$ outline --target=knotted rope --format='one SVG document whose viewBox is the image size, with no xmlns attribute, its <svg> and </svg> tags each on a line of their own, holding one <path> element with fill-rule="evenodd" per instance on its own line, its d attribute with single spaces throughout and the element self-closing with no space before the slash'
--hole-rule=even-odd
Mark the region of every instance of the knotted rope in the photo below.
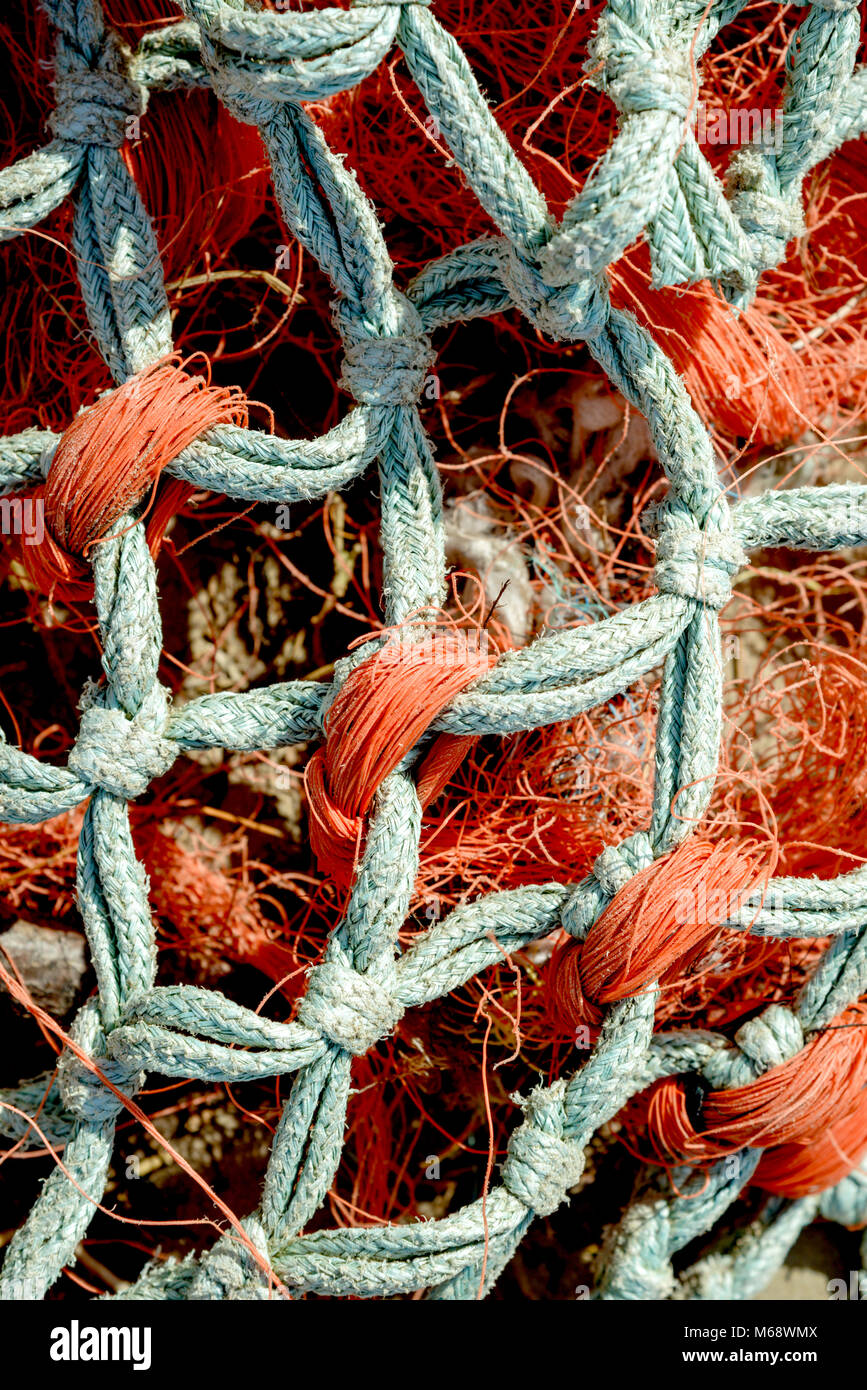
<svg viewBox="0 0 867 1390">
<path fill-rule="evenodd" d="M 44 486 L 33 491 L 34 503 L 43 507 L 47 544 L 22 547 L 29 574 L 40 592 L 63 599 L 90 597 L 88 553 L 155 485 L 163 470 L 196 438 L 218 424 L 247 425 L 247 404 L 238 389 L 211 386 L 204 377 L 189 374 L 175 357 L 145 368 L 81 413 L 63 433 L 54 451 Z M 189 486 L 174 481 L 148 531 L 151 553 L 158 551 L 168 519 L 190 494 Z"/>
<path fill-rule="evenodd" d="M 378 788 L 406 756 L 453 697 L 490 669 L 494 659 L 474 632 L 429 632 L 422 641 L 391 641 L 349 675 L 325 717 L 326 746 L 309 761 L 305 774 L 311 811 L 311 845 L 321 868 L 344 886 L 350 882 L 360 856 L 366 816 Z M 436 799 L 476 739 L 445 734 L 436 739 L 419 765 L 417 788 L 422 810 Z"/>
<path fill-rule="evenodd" d="M 78 855 L 78 900 L 97 977 L 98 999 L 78 1015 L 76 1037 L 123 1097 L 134 1092 L 144 1071 L 222 1081 L 295 1073 L 277 1132 L 260 1205 L 244 1222 L 249 1245 L 226 1235 L 202 1258 L 145 1269 L 130 1298 L 242 1298 L 270 1296 L 264 1264 L 289 1286 L 339 1296 L 381 1297 L 427 1289 L 431 1298 L 471 1299 L 492 1286 L 536 1214 L 550 1214 L 581 1177 L 585 1145 L 633 1096 L 666 1079 L 701 1074 L 702 1110 L 693 1114 L 673 1081 L 675 1127 L 664 1138 L 701 1158 L 725 1146 L 700 1192 L 661 1191 L 632 1205 L 614 1239 L 604 1297 L 666 1297 L 677 1292 L 671 1256 L 719 1220 L 760 1166 L 758 1148 L 742 1149 L 737 1173 L 726 1170 L 732 1144 L 763 1144 L 784 1165 L 789 1144 L 861 1119 L 865 1045 L 857 1038 L 867 990 L 867 875 L 775 880 L 767 902 L 758 858 L 745 846 L 725 860 L 733 889 L 749 893 L 726 926 L 765 935 L 835 938 L 793 1013 L 769 1013 L 741 1027 L 735 1049 L 717 1034 L 653 1034 L 657 983 L 710 939 L 708 922 L 672 923 L 670 890 L 658 897 L 674 862 L 694 874 L 720 868 L 721 847 L 676 851 L 706 814 L 717 769 L 723 666 L 717 617 L 749 550 L 772 544 L 822 549 L 867 541 L 866 489 L 808 487 L 732 505 L 723 492 L 711 443 L 671 362 L 630 314 L 610 305 L 606 269 L 644 232 L 657 285 L 712 279 L 735 305 L 745 304 L 801 225 L 801 188 L 810 168 L 864 128 L 863 70 L 855 71 L 858 7 L 842 0 L 811 6 L 792 39 L 780 152 L 746 149 L 731 162 L 727 197 L 689 129 L 702 53 L 740 7 L 608 0 L 588 65 L 623 117 L 617 137 L 558 223 L 499 127 L 459 47 L 425 4 L 390 0 L 302 13 L 250 10 L 237 0 L 183 0 L 185 20 L 162 27 L 132 54 L 112 35 L 95 0 L 45 0 L 56 29 L 57 112 L 49 145 L 0 174 L 0 236 L 17 236 L 74 195 L 74 247 L 89 324 L 119 389 L 56 437 L 28 431 L 0 444 L 0 486 L 11 491 L 47 480 L 57 538 L 82 547 L 91 565 L 106 684 L 85 702 L 79 736 L 65 768 L 0 743 L 0 813 L 33 824 L 87 801 Z M 306 682 L 211 696 L 172 711 L 157 674 L 162 639 L 153 561 L 136 508 L 162 467 L 178 482 L 248 500 L 290 502 L 344 487 L 376 462 L 380 482 L 386 628 L 399 631 L 443 603 L 445 567 L 440 483 L 417 405 L 438 328 L 512 307 L 555 340 L 584 341 L 613 384 L 647 420 L 669 491 L 653 519 L 657 594 L 600 622 L 549 634 L 493 663 L 481 651 L 441 668 L 412 650 L 389 671 L 384 649 L 330 687 Z M 119 149 L 127 117 L 180 78 L 210 86 L 235 114 L 261 131 L 285 225 L 332 279 L 345 385 L 357 405 L 321 440 L 284 440 L 247 429 L 240 397 L 189 383 L 171 357 L 171 321 L 154 228 Z M 388 1035 L 404 1012 L 437 998 L 561 924 L 577 941 L 567 949 L 584 999 L 604 1006 L 595 1048 L 569 1079 L 532 1091 L 510 1142 L 501 1181 L 483 1201 L 428 1223 L 306 1231 L 338 1170 L 353 1059 Z M 131 837 L 128 804 L 184 750 L 274 748 L 318 738 L 325 724 L 326 746 L 308 774 L 319 854 L 351 892 L 294 1023 L 270 1022 L 212 991 L 159 986 L 148 886 Z M 544 727 L 602 705 L 663 662 L 651 823 L 602 855 L 584 883 L 535 885 L 466 903 L 398 954 L 415 878 L 422 813 L 473 738 Z M 498 231 L 433 262 L 401 293 L 375 212 L 302 105 L 356 86 L 396 44 L 459 169 Z M 49 1110 L 66 1138 L 64 1157 L 4 1255 L 0 1297 L 41 1297 L 71 1260 L 107 1181 L 119 1097 L 65 1058 Z M 823 1159 L 820 1174 L 837 1184 L 805 1207 L 788 1208 L 724 1263 L 689 1271 L 682 1288 L 746 1297 L 817 1209 L 852 1224 L 867 1219 L 863 1183 Z M 650 941 L 629 940 L 622 926 L 651 884 L 655 907 Z M 101 457 L 123 481 L 117 508 L 96 462 Z M 105 419 L 132 426 L 115 441 Z M 169 393 L 183 419 L 164 418 Z"/>
</svg>

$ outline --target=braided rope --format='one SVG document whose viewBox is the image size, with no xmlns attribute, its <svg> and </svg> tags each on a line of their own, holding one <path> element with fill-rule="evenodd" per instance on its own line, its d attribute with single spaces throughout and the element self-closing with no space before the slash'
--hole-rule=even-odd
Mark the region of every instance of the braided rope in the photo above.
<svg viewBox="0 0 867 1390">
<path fill-rule="evenodd" d="M 605 269 L 643 232 L 658 285 L 716 279 L 734 306 L 744 305 L 802 227 L 801 189 L 811 167 L 865 127 L 865 70 L 853 71 L 859 24 L 855 0 L 826 0 L 810 6 L 790 46 L 780 149 L 746 147 L 732 159 L 725 190 L 703 157 L 690 128 L 700 58 L 743 0 L 608 0 L 587 68 L 622 115 L 618 135 L 558 225 L 494 120 L 461 50 L 422 0 L 358 0 L 350 9 L 281 14 L 248 10 L 241 0 L 182 0 L 186 19 L 148 35 L 133 54 L 106 25 L 97 0 L 43 0 L 57 31 L 53 139 L 0 176 L 0 236 L 28 231 L 70 195 L 75 197 L 74 246 L 89 323 L 118 386 L 172 353 L 169 310 L 153 226 L 120 153 L 127 117 L 143 112 L 151 90 L 209 84 L 235 116 L 260 130 L 285 223 L 331 279 L 344 351 L 343 385 L 357 405 L 322 439 L 290 442 L 230 424 L 209 428 L 167 465 L 174 478 L 240 499 L 291 502 L 339 489 L 376 462 L 381 482 L 386 625 L 400 625 L 444 598 L 445 565 L 439 477 L 417 407 L 439 327 L 515 306 L 545 336 L 585 343 L 615 386 L 647 419 L 669 491 L 651 520 L 657 540 L 656 595 L 599 623 L 546 635 L 503 657 L 438 713 L 430 731 L 460 736 L 513 733 L 568 719 L 608 700 L 663 661 L 652 817 L 647 830 L 604 852 L 588 880 L 498 892 L 456 910 L 396 957 L 417 869 L 421 810 L 409 756 L 381 782 L 345 912 L 308 984 L 296 1023 L 273 1024 L 211 990 L 157 985 L 154 931 L 144 873 L 133 848 L 127 804 L 186 750 L 271 748 L 322 737 L 326 712 L 346 673 L 341 662 L 333 685 L 290 682 L 247 694 L 209 695 L 173 710 L 156 674 L 162 638 L 154 565 L 135 513 L 121 518 L 91 556 L 106 683 L 87 706 L 66 768 L 0 744 L 0 815 L 34 824 L 86 802 L 76 884 L 99 990 L 74 1021 L 74 1042 L 116 1090 L 68 1051 L 41 1116 L 65 1142 L 64 1170 L 55 1170 L 4 1257 L 0 1297 L 42 1297 L 71 1258 L 105 1186 L 117 1116 L 149 1072 L 221 1082 L 293 1074 L 258 1210 L 203 1257 L 149 1267 L 124 1298 L 269 1298 L 275 1285 L 368 1298 L 427 1289 L 429 1298 L 467 1299 L 492 1286 L 535 1216 L 553 1212 L 580 1178 L 588 1140 L 633 1095 L 659 1078 L 698 1071 L 723 1088 L 759 1074 L 801 1044 L 867 990 L 867 872 L 828 881 L 777 879 L 772 906 L 748 903 L 731 927 L 764 935 L 836 938 L 793 1011 L 773 1009 L 738 1047 L 711 1033 L 653 1035 L 654 990 L 607 1008 L 596 1049 L 571 1078 L 531 1092 L 494 1191 L 440 1221 L 301 1233 L 325 1198 L 340 1160 L 352 1060 L 388 1034 L 405 1011 L 446 994 L 500 957 L 562 926 L 581 938 L 630 876 L 679 844 L 707 810 L 717 769 L 723 662 L 717 616 L 750 549 L 768 545 L 821 549 L 867 542 L 867 488 L 851 486 L 799 489 L 732 504 L 722 491 L 710 442 L 670 361 L 630 314 L 610 305 Z M 499 230 L 432 263 L 401 292 L 373 208 L 300 105 L 357 85 L 396 44 L 462 173 Z M 698 1198 L 681 1182 L 636 1201 L 613 1239 L 602 1296 L 655 1298 L 675 1293 L 671 1256 L 716 1220 L 741 1191 L 760 1155 L 748 1150 L 735 1177 L 721 1160 Z M 867 1180 L 855 1173 L 820 1198 L 777 1204 L 733 1252 L 683 1275 L 681 1297 L 749 1297 L 818 1209 L 848 1224 L 867 1221 Z M 0 492 L 12 492 L 47 477 L 59 437 L 31 429 L 0 442 Z M 37 1083 L 6 1096 L 26 1111 Z"/>
</svg>

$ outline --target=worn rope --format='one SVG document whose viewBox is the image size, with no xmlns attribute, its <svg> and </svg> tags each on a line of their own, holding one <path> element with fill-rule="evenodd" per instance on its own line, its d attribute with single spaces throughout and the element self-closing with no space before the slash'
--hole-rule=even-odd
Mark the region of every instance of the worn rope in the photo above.
<svg viewBox="0 0 867 1390">
<path fill-rule="evenodd" d="M 778 1065 L 783 1036 L 789 1058 L 867 992 L 867 873 L 826 880 L 772 879 L 720 929 L 835 939 L 788 1022 L 775 1013 L 731 1046 L 715 1034 L 653 1034 L 657 976 L 643 966 L 639 993 L 602 988 L 599 1039 L 574 1075 L 528 1095 L 497 1184 L 486 1198 L 438 1221 L 302 1233 L 327 1195 L 339 1163 L 353 1060 L 387 1036 L 405 1012 L 446 994 L 495 961 L 563 925 L 592 957 L 593 927 L 633 879 L 682 844 L 707 810 L 717 770 L 723 665 L 717 617 L 750 550 L 769 545 L 821 549 L 867 542 L 867 488 L 840 486 L 792 490 L 732 504 L 721 486 L 710 441 L 671 362 L 631 314 L 610 305 L 606 270 L 640 233 L 649 241 L 655 284 L 714 280 L 737 308 L 803 229 L 801 195 L 807 172 L 865 126 L 865 71 L 853 70 L 860 23 L 856 3 L 826 0 L 809 7 L 790 45 L 780 150 L 746 147 L 732 159 L 725 188 L 701 154 L 691 128 L 701 54 L 741 8 L 741 0 L 608 0 L 587 69 L 621 117 L 618 135 L 558 224 L 497 124 L 460 49 L 422 0 L 359 0 L 350 8 L 278 13 L 248 9 L 241 0 L 183 0 L 184 19 L 153 32 L 132 53 L 107 26 L 97 0 L 43 0 L 56 29 L 56 107 L 49 144 L 0 174 L 0 236 L 29 231 L 70 195 L 75 201 L 73 243 L 89 325 L 118 389 L 70 428 L 87 429 L 173 352 L 168 301 L 153 226 L 120 151 L 127 123 L 161 87 L 208 84 L 236 117 L 260 130 L 285 224 L 331 279 L 344 355 L 342 384 L 356 405 L 320 440 L 291 441 L 248 429 L 238 418 L 198 422 L 183 446 L 160 460 L 175 481 L 242 499 L 293 503 L 341 488 L 375 463 L 379 471 L 386 627 L 399 631 L 441 605 L 446 580 L 440 481 L 417 407 L 440 327 L 515 306 L 542 335 L 586 344 L 613 384 L 647 420 L 669 490 L 648 523 L 656 539 L 655 595 L 599 623 L 542 635 L 528 647 L 462 671 L 404 738 L 388 723 L 375 763 L 348 775 L 332 741 L 354 660 L 329 683 L 288 682 L 246 694 L 210 695 L 174 710 L 156 672 L 162 639 L 154 567 L 133 487 L 120 514 L 91 504 L 85 531 L 103 651 L 104 684 L 87 696 L 77 740 L 64 768 L 0 744 L 0 815 L 33 824 L 87 802 L 78 854 L 77 893 L 99 990 L 80 1013 L 41 1117 L 65 1143 L 64 1158 L 8 1247 L 0 1276 L 0 1297 L 42 1297 L 71 1259 L 105 1187 L 117 1116 L 148 1073 L 220 1082 L 292 1074 L 258 1210 L 202 1257 L 149 1266 L 124 1298 L 271 1298 L 275 1284 L 333 1295 L 385 1296 L 425 1289 L 433 1299 L 473 1299 L 493 1285 L 536 1215 L 551 1214 L 580 1179 L 588 1141 L 635 1094 L 670 1077 L 700 1074 L 719 1096 Z M 346 822 L 342 862 L 351 892 L 322 962 L 311 970 L 296 1022 L 273 1024 L 213 991 L 159 985 L 146 877 L 132 844 L 128 804 L 187 750 L 276 748 L 326 735 L 320 791 Z M 396 948 L 416 877 L 422 806 L 460 755 L 460 740 L 538 728 L 595 708 L 663 662 L 652 815 L 647 829 L 604 851 L 588 880 L 495 893 L 457 909 L 398 956 Z M 356 86 L 396 45 L 466 181 L 499 230 L 432 263 L 401 291 L 374 210 L 301 105 Z M 849 1224 L 867 1221 L 867 1181 L 830 1166 L 826 1192 L 778 1204 L 733 1254 L 674 1280 L 672 1255 L 716 1222 L 761 1165 L 759 1149 L 743 1148 L 737 1173 L 720 1158 L 697 1197 L 686 1173 L 635 1201 L 610 1245 L 603 1297 L 750 1297 L 817 1209 Z M 13 492 L 61 477 L 69 437 L 31 429 L 0 443 L 0 491 Z M 75 530 L 73 477 L 55 495 L 59 530 Z M 455 739 L 424 777 L 430 735 Z M 39 1092 L 31 1082 L 5 1099 L 25 1110 Z M 141 418 L 134 420 L 134 458 L 148 448 Z"/>
</svg>

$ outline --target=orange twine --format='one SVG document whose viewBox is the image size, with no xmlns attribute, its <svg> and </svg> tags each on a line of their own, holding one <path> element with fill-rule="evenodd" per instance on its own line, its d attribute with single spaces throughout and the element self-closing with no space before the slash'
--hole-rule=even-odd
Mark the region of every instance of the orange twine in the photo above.
<svg viewBox="0 0 867 1390">
<path fill-rule="evenodd" d="M 675 967 L 679 977 L 701 958 L 719 931 L 719 924 L 735 914 L 742 903 L 761 887 L 771 871 L 762 863 L 764 851 L 755 841 L 713 843 L 693 838 L 634 875 L 614 898 L 589 931 L 584 943 L 569 939 L 556 952 L 548 980 L 553 1009 L 571 1029 L 581 1021 L 597 1027 L 601 1021 L 603 1005 L 634 996 L 657 980 L 667 984 Z"/>
<path fill-rule="evenodd" d="M 745 1085 L 707 1093 L 700 1107 L 700 1132 L 690 1116 L 685 1082 L 680 1078 L 665 1078 L 651 1092 L 647 1115 L 649 1131 L 658 1153 L 671 1161 L 707 1162 L 743 1147 L 772 1148 L 828 1140 L 830 1128 L 850 1119 L 862 1104 L 867 1077 L 867 999 L 846 1009 L 829 1027 L 817 1033 L 793 1058 L 768 1070 L 756 1080 Z"/>
<path fill-rule="evenodd" d="M 807 1143 L 784 1145 L 764 1153 L 752 1180 L 753 1184 L 773 1194 L 790 1198 L 797 1198 L 823 1192 L 836 1185 L 854 1169 L 867 1150 L 867 1091 L 850 1115 L 835 1124 L 822 1136 Z"/>
<path fill-rule="evenodd" d="M 248 424 L 247 403 L 239 389 L 211 386 L 209 364 L 207 378 L 187 373 L 174 356 L 144 369 L 80 414 L 61 435 L 45 484 L 31 493 L 35 504 L 44 506 L 45 535 L 39 545 L 22 546 L 21 554 L 31 578 L 40 592 L 72 602 L 90 598 L 93 589 L 85 559 L 89 550 L 107 535 L 116 521 L 128 512 L 157 481 L 163 469 L 199 435 L 218 423 Z M 148 527 L 148 542 L 153 554 L 158 550 L 170 518 L 192 491 L 186 483 L 174 482 L 166 489 Z"/>
<path fill-rule="evenodd" d="M 351 673 L 326 715 L 326 743 L 308 762 L 305 778 L 310 808 L 310 839 L 319 867 L 342 886 L 349 886 L 360 855 L 366 816 L 378 787 L 422 737 L 432 720 L 448 705 L 452 698 L 489 669 L 495 659 L 471 633 L 438 631 L 419 642 L 392 641 Z M 436 739 L 418 770 L 417 787 L 423 810 L 439 795 L 475 740 L 472 736 L 442 735 Z"/>
</svg>

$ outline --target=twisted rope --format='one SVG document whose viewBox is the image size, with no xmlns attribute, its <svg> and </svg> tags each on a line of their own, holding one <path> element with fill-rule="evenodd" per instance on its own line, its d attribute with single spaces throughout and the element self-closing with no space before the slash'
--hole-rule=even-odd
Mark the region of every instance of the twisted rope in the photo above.
<svg viewBox="0 0 867 1390">
<path fill-rule="evenodd" d="M 403 742 L 392 738 L 345 817 L 369 816 L 348 868 L 349 900 L 292 1024 L 270 1023 L 213 991 L 159 985 L 146 879 L 131 842 L 128 803 L 187 750 L 273 748 L 326 735 L 342 684 L 290 682 L 247 694 L 207 696 L 174 710 L 156 676 L 162 634 L 152 557 L 130 496 L 90 555 L 105 682 L 89 700 L 66 768 L 0 744 L 0 815 L 33 824 L 87 802 L 78 854 L 77 891 L 99 989 L 75 1020 L 74 1040 L 122 1096 L 133 1096 L 148 1071 L 221 1082 L 293 1074 L 257 1211 L 201 1258 L 147 1268 L 125 1298 L 269 1298 L 274 1281 L 331 1295 L 385 1296 L 425 1289 L 433 1299 L 469 1299 L 492 1286 L 536 1215 L 552 1213 L 580 1178 L 590 1137 L 634 1095 L 661 1079 L 699 1072 L 722 1092 L 778 1060 L 768 1019 L 732 1049 L 716 1034 L 653 1035 L 655 985 L 606 1005 L 592 1055 L 570 1078 L 530 1093 L 497 1185 L 486 1198 L 438 1221 L 301 1234 L 326 1196 L 339 1163 L 353 1058 L 378 1045 L 405 1012 L 446 994 L 499 958 L 562 926 L 581 941 L 633 877 L 676 848 L 707 809 L 717 768 L 723 674 L 718 615 L 750 550 L 771 544 L 821 549 L 867 542 L 867 489 L 839 486 L 774 493 L 732 506 L 720 487 L 711 444 L 670 361 L 630 314 L 610 305 L 606 269 L 640 233 L 647 236 L 657 285 L 715 279 L 734 306 L 744 305 L 802 227 L 801 188 L 811 167 L 864 128 L 865 71 L 853 72 L 859 13 L 848 0 L 811 5 L 789 48 L 781 150 L 747 148 L 733 158 L 725 190 L 702 157 L 690 127 L 702 55 L 742 1 L 608 0 L 589 60 L 594 82 L 622 113 L 619 134 L 558 225 L 496 123 L 461 50 L 421 0 L 358 0 L 350 9 L 278 14 L 247 9 L 241 0 L 182 0 L 186 19 L 148 35 L 133 54 L 106 26 L 98 0 L 44 0 L 57 32 L 53 140 L 0 175 L 0 236 L 19 235 L 74 195 L 74 247 L 89 324 L 121 394 L 172 352 L 169 309 L 153 227 L 120 152 L 128 117 L 143 113 L 151 89 L 209 84 L 235 116 L 260 130 L 285 224 L 331 279 L 344 355 L 342 385 L 357 404 L 317 441 L 281 440 L 230 422 L 202 424 L 164 467 L 177 481 L 244 499 L 290 502 L 341 488 L 376 462 L 380 477 L 386 626 L 398 629 L 443 600 L 445 568 L 440 482 L 417 405 L 439 327 L 514 306 L 545 336 L 585 342 L 612 382 L 647 420 L 669 490 L 650 521 L 657 541 L 656 594 L 602 622 L 546 635 L 453 685 Z M 495 893 L 454 911 L 398 957 L 395 950 L 416 877 L 423 794 L 432 786 L 410 771 L 431 733 L 461 740 L 543 727 L 609 700 L 664 661 L 650 825 L 604 853 L 588 880 Z M 468 184 L 499 230 L 434 262 L 400 291 L 374 210 L 301 105 L 356 86 L 396 45 Z M 0 1297 L 43 1296 L 70 1260 L 104 1188 L 121 1100 L 72 1053 L 64 1056 L 46 1113 L 67 1149 L 4 1258 Z M 830 881 L 781 879 L 725 926 L 762 935 L 836 937 L 798 1006 L 788 1053 L 859 999 L 867 987 L 867 873 Z M 760 1163 L 751 1147 L 734 1173 L 720 1159 L 701 1194 L 686 1193 L 690 1176 L 632 1205 L 612 1242 L 603 1297 L 668 1297 L 676 1291 L 671 1256 L 720 1217 Z M 819 1197 L 780 1204 L 733 1253 L 682 1278 L 688 1296 L 749 1297 L 815 1211 L 867 1220 L 866 1184 L 853 1172 Z M 64 439 L 32 429 L 0 443 L 0 491 L 49 481 Z M 26 1110 L 32 1083 L 11 1097 Z"/>
</svg>

